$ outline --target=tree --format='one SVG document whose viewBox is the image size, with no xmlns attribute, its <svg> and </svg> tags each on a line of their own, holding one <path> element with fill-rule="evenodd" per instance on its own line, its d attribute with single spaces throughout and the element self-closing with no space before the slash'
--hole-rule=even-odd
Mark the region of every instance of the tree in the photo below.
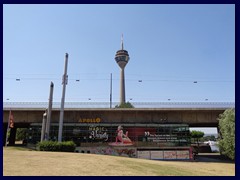
<svg viewBox="0 0 240 180">
<path fill-rule="evenodd" d="M 191 138 L 197 139 L 197 142 L 199 148 L 199 139 L 203 137 L 204 136 L 204 132 L 200 131 L 193 130 L 192 132 L 191 130 Z"/>
<path fill-rule="evenodd" d="M 209 135 L 211 136 L 207 136 L 203 137 L 204 142 L 205 141 L 210 141 L 208 140 L 212 141 L 216 141 L 216 139 L 214 135 Z"/>
<path fill-rule="evenodd" d="M 218 119 L 219 121 L 219 127 L 221 138 L 219 141 L 219 147 L 220 153 L 228 157 L 233 160 L 234 158 L 235 160 L 235 109 L 226 109 L 222 115 L 221 113 Z"/>
<path fill-rule="evenodd" d="M 26 139 L 27 131 L 29 129 L 25 128 L 17 128 L 16 136 L 16 140 L 18 141 Z"/>
<path fill-rule="evenodd" d="M 125 103 L 123 103 L 119 105 L 116 105 L 115 108 L 134 108 L 134 106 L 129 102 Z"/>
</svg>

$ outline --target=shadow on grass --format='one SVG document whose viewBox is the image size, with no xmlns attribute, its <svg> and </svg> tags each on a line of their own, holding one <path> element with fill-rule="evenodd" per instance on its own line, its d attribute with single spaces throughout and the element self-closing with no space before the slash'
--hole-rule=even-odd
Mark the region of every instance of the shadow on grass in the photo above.
<svg viewBox="0 0 240 180">
<path fill-rule="evenodd" d="M 199 153 L 196 157 L 195 163 L 196 162 L 211 162 L 215 163 L 213 162 L 220 163 L 227 163 L 234 164 L 235 162 L 235 161 L 230 159 L 225 156 L 221 155 L 218 153 Z"/>
</svg>

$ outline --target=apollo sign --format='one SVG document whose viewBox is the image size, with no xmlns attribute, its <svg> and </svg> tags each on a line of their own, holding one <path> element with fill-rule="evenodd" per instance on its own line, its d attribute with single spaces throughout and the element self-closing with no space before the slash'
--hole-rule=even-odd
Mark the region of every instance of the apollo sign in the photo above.
<svg viewBox="0 0 240 180">
<path fill-rule="evenodd" d="M 79 121 L 81 123 L 100 123 L 101 121 L 101 119 L 99 118 L 80 118 Z"/>
</svg>

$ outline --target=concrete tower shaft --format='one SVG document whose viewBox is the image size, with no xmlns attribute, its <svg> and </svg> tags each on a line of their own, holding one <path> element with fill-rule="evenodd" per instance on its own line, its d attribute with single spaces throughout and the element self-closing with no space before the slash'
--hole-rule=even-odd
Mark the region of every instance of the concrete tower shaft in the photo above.
<svg viewBox="0 0 240 180">
<path fill-rule="evenodd" d="M 122 35 L 121 44 L 121 50 L 119 50 L 116 52 L 115 59 L 117 63 L 121 69 L 120 74 L 120 104 L 126 103 L 125 102 L 125 82 L 124 71 L 125 67 L 128 62 L 130 58 L 128 52 L 129 51 L 124 50 L 123 47 L 123 37 Z"/>
</svg>

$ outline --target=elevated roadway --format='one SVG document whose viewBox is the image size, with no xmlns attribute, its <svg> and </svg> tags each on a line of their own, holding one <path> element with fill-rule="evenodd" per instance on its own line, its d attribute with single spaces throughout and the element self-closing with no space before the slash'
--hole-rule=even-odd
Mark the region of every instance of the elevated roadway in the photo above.
<svg viewBox="0 0 240 180">
<path fill-rule="evenodd" d="M 220 102 L 216 103 L 204 102 L 206 103 L 136 103 L 132 103 L 135 108 L 126 108 L 122 109 L 114 108 L 109 109 L 109 103 L 65 103 L 64 123 L 78 124 L 85 123 L 115 123 L 122 124 L 120 123 L 139 124 L 165 124 L 180 123 L 189 124 L 190 127 L 218 127 L 218 121 L 219 115 L 229 108 L 235 108 L 235 103 Z M 6 132 L 7 124 L 9 116 L 9 112 L 10 108 L 14 117 L 15 127 L 10 131 L 16 131 L 16 128 L 28 127 L 32 123 L 42 123 L 42 118 L 46 108 L 49 105 L 46 103 L 3 103 L 3 120 L 4 132 Z M 60 103 L 54 103 L 52 114 L 51 123 L 59 123 L 60 107 Z M 115 107 L 114 103 L 112 107 Z"/>
</svg>

